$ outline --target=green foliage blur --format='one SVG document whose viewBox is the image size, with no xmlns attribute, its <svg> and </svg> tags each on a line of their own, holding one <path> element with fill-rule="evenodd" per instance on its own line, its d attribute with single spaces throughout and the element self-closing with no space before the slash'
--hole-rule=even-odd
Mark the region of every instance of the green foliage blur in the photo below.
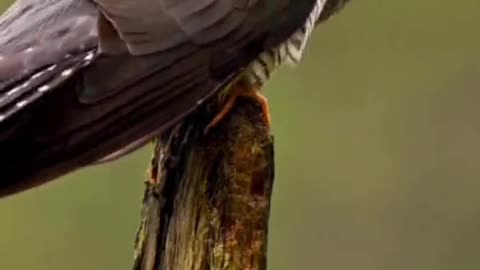
<svg viewBox="0 0 480 270">
<path fill-rule="evenodd" d="M 310 269 L 347 270 L 442 270 L 480 270 L 480 90 L 480 29 L 480 2 L 472 0 L 442 1 L 394 1 L 370 0 L 354 2 L 331 21 L 318 28 L 301 65 L 296 69 L 284 68 L 276 73 L 266 90 L 273 113 L 273 129 L 276 139 L 277 174 L 270 228 L 269 269 L 278 270 Z M 0 201 L 0 269 L 70 270 L 131 269 L 134 237 L 139 219 L 141 197 L 150 148 L 145 149 L 115 163 L 83 170 L 46 186 Z"/>
</svg>

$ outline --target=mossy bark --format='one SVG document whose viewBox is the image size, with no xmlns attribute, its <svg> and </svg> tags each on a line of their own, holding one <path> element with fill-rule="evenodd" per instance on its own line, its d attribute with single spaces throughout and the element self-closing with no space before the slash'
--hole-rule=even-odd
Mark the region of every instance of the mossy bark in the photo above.
<svg viewBox="0 0 480 270">
<path fill-rule="evenodd" d="M 155 142 L 155 149 L 152 161 L 152 175 L 155 181 L 146 183 L 140 227 L 137 233 L 134 270 L 192 270 L 215 269 L 266 269 L 266 258 L 268 226 L 274 171 L 273 139 L 263 121 L 261 111 L 256 104 L 247 99 L 239 99 L 236 106 L 220 125 L 204 135 L 203 128 L 212 116 L 208 108 L 188 118 L 181 124 L 168 131 Z"/>
</svg>

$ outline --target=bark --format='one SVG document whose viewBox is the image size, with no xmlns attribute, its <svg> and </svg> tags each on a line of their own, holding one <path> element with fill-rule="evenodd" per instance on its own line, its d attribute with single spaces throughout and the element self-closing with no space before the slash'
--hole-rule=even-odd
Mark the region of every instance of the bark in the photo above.
<svg viewBox="0 0 480 270">
<path fill-rule="evenodd" d="M 239 99 L 234 109 L 219 126 L 204 135 L 203 129 L 212 116 L 210 112 L 216 109 L 207 108 L 192 116 L 157 139 L 151 166 L 152 181 L 147 181 L 144 195 L 141 222 L 136 241 L 134 270 L 192 270 L 215 269 L 266 269 L 266 259 L 268 226 L 274 171 L 273 139 L 263 121 L 261 110 L 253 101 L 246 99 Z"/>
</svg>

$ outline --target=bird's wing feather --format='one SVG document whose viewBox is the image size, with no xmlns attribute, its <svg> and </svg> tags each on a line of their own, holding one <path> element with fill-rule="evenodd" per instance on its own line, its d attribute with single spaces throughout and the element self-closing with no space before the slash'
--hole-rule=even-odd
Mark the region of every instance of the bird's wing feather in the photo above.
<svg viewBox="0 0 480 270">
<path fill-rule="evenodd" d="M 54 46 L 61 39 L 46 39 L 41 42 L 46 52 L 55 55 L 46 62 L 39 61 L 25 69 L 48 74 L 43 81 L 21 89 L 26 93 L 39 89 L 39 85 L 53 86 L 48 94 L 24 104 L 23 109 L 9 116 L 0 126 L 0 196 L 34 186 L 96 161 L 135 142 L 144 142 L 160 130 L 176 122 L 197 107 L 201 102 L 223 87 L 263 50 L 284 40 L 300 27 L 310 11 L 315 0 L 124 0 L 94 0 L 104 15 L 98 15 L 95 7 L 85 0 L 20 0 L 17 5 L 18 9 L 38 9 L 47 2 L 54 10 L 45 10 L 42 18 L 30 23 L 21 12 L 9 11 L 0 20 L 0 50 L 5 53 L 18 53 L 16 44 L 26 44 L 27 48 L 36 43 L 31 34 L 41 35 L 49 32 L 53 26 L 69 25 L 59 36 L 69 35 L 75 45 L 72 52 Z M 33 73 L 22 78 L 22 69 L 13 67 L 15 76 L 9 76 L 0 92 L 0 101 L 14 87 L 26 80 L 32 80 Z M 78 26 L 66 22 L 75 18 L 93 16 L 98 23 L 98 35 L 90 35 L 92 31 L 81 32 Z M 85 68 L 83 62 L 100 43 L 100 54 Z M 63 65 L 63 69 L 49 70 L 51 64 Z M 94 46 L 79 46 L 84 42 L 90 43 L 93 36 Z M 66 70 L 70 70 L 68 78 L 61 75 Z M 22 20 L 22 26 L 18 30 L 12 25 L 19 25 Z M 18 151 L 20 146 L 29 152 Z M 17 104 L 26 100 L 16 99 Z M 0 111 L 8 107 L 0 105 Z M 74 57 L 65 57 L 68 53 Z"/>
<path fill-rule="evenodd" d="M 162 0 L 158 1 L 144 0 L 129 1 L 125 0 L 94 0 L 101 8 L 102 12 L 119 32 L 121 38 L 126 44 L 131 54 L 141 55 L 177 47 L 181 43 L 193 42 L 197 44 L 207 44 L 220 38 L 239 27 L 250 16 L 255 9 L 259 11 L 257 18 L 264 18 L 269 13 L 273 13 L 287 1 L 278 1 L 279 7 L 272 8 L 273 1 L 248 0 L 185 0 L 181 1 L 171 0 Z M 260 2 L 264 2 L 272 7 L 258 9 Z"/>
<path fill-rule="evenodd" d="M 47 0 L 43 1 L 27 0 L 16 1 L 0 18 L 0 123 L 5 121 L 55 88 L 71 77 L 76 71 L 89 64 L 94 58 L 94 53 L 97 43 L 96 20 L 98 13 L 93 4 L 85 1 L 69 0 Z"/>
</svg>

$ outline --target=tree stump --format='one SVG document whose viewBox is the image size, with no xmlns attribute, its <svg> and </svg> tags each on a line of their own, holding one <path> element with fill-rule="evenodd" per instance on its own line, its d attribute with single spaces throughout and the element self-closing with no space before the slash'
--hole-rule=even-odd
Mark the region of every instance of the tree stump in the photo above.
<svg viewBox="0 0 480 270">
<path fill-rule="evenodd" d="M 274 175 L 273 139 L 263 121 L 261 109 L 252 101 L 247 99 L 239 99 L 235 107 L 219 126 L 204 135 L 204 128 L 218 108 L 204 108 L 162 135 L 156 140 L 151 167 L 151 173 L 153 180 L 147 181 L 143 201 L 140 227 L 137 233 L 135 252 L 134 269 L 141 270 L 266 269 L 266 258 L 269 214 Z"/>
</svg>

